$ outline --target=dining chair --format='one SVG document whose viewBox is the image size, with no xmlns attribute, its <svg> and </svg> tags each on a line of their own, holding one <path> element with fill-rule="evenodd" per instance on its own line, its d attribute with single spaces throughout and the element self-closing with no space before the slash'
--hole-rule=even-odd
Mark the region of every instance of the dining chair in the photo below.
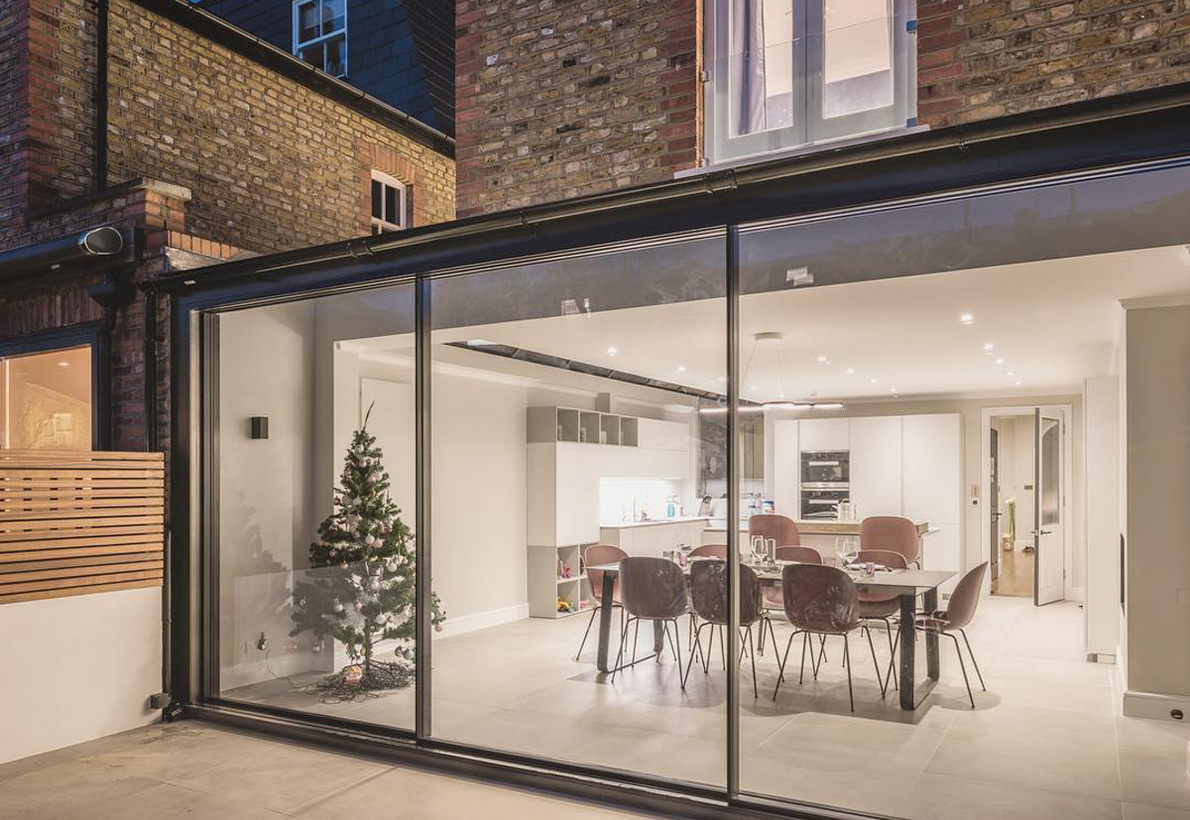
<svg viewBox="0 0 1190 820">
<path fill-rule="evenodd" d="M 686 682 L 681 677 L 680 631 L 676 620 L 690 610 L 685 574 L 678 565 L 668 559 L 640 556 L 630 556 L 621 560 L 619 566 L 621 604 L 627 616 L 622 628 L 620 646 L 611 679 L 613 683 L 622 661 L 629 627 L 635 622 L 632 663 L 635 664 L 640 621 L 662 622 L 665 634 L 668 638 L 678 664 L 679 678 L 683 690 Z M 672 622 L 674 628 L 671 634 L 669 626 Z M 660 663 L 660 651 L 656 657 Z M 718 564 L 722 562 L 699 562 Z"/>
<path fill-rule="evenodd" d="M 791 518 L 783 515 L 771 513 L 753 514 L 748 520 L 749 544 L 753 537 L 759 536 L 767 539 L 775 539 L 777 547 L 800 544 L 800 533 L 796 524 Z"/>
<path fill-rule="evenodd" d="M 797 545 L 776 546 L 775 555 L 776 561 L 791 561 L 800 563 L 823 564 L 821 553 L 813 547 Z M 765 585 L 763 589 L 764 599 L 764 606 L 768 609 L 784 615 L 784 608 L 782 590 L 780 586 L 772 585 Z M 759 640 L 759 651 L 763 656 L 765 639 L 765 633 L 762 629 Z M 822 641 L 822 654 L 825 658 L 825 637 Z"/>
<path fill-rule="evenodd" d="M 900 602 L 898 596 L 894 594 L 860 592 L 860 619 L 866 622 L 879 620 L 884 623 L 890 652 L 889 670 L 885 682 L 891 681 L 893 689 L 897 690 L 897 684 L 894 643 L 893 623 L 899 621 Z M 856 562 L 860 564 L 872 563 L 879 567 L 885 567 L 891 569 L 907 569 L 908 565 L 905 558 L 901 553 L 889 550 L 861 550 L 856 554 Z"/>
<path fill-rule="evenodd" d="M 603 571 L 588 569 L 592 566 L 620 562 L 630 554 L 615 545 L 595 544 L 587 547 L 583 552 L 583 565 L 586 569 L 592 596 L 595 603 L 576 657 L 576 662 L 581 655 L 592 626 L 602 605 Z M 621 631 L 623 631 L 624 614 L 620 600 L 619 578 L 613 580 L 613 590 L 612 607 L 621 609 Z"/>
<path fill-rule="evenodd" d="M 710 642 L 715 634 L 714 626 L 720 628 L 720 641 L 723 645 L 722 628 L 730 625 L 730 612 L 728 600 L 729 566 L 725 561 L 699 561 L 690 566 L 690 590 L 692 605 L 701 622 L 695 632 L 693 645 L 690 649 L 683 681 L 683 689 L 697 652 L 703 656 L 704 675 L 709 671 Z M 762 633 L 766 625 L 772 630 L 771 623 L 763 611 L 760 580 L 751 567 L 741 564 L 739 583 L 739 620 L 741 632 L 741 657 L 746 648 L 751 662 L 754 697 L 758 697 L 753 633 L 752 626 L 759 621 Z M 701 632 L 711 626 L 711 636 L 705 653 L 701 648 Z"/>
<path fill-rule="evenodd" d="M 920 569 L 920 541 L 916 526 L 910 519 L 899 516 L 870 516 L 862 520 L 860 526 L 860 551 L 885 550 L 897 552 L 904 556 L 907 565 L 916 563 Z"/>
<path fill-rule="evenodd" d="M 728 553 L 728 546 L 724 544 L 704 544 L 697 547 L 693 548 L 689 554 L 689 558 L 711 558 L 726 561 Z"/>
<path fill-rule="evenodd" d="M 782 574 L 783 597 L 786 615 L 795 630 L 790 636 L 783 656 L 779 664 L 780 671 L 773 697 L 775 701 L 784 676 L 784 671 L 793 639 L 798 634 L 803 634 L 803 644 L 799 685 L 804 681 L 804 666 L 806 651 L 811 635 L 842 636 L 844 644 L 844 662 L 847 672 L 850 709 L 854 712 L 854 698 L 848 636 L 857 629 L 862 630 L 867 636 L 877 678 L 883 698 L 885 689 L 870 634 L 860 617 L 859 594 L 854 582 L 844 570 L 823 565 L 803 564 L 792 564 L 784 567 Z M 811 651 L 812 670 L 817 679 L 818 669 Z"/>
<path fill-rule="evenodd" d="M 954 641 L 972 710 L 975 704 L 958 639 L 954 633 L 958 632 L 962 637 L 982 688 L 986 692 L 986 686 L 964 629 L 973 620 L 981 595 L 984 577 L 988 568 L 988 562 L 984 562 L 966 573 L 959 581 L 952 592 L 946 609 L 919 615 L 915 626 L 920 631 L 948 636 Z"/>
</svg>

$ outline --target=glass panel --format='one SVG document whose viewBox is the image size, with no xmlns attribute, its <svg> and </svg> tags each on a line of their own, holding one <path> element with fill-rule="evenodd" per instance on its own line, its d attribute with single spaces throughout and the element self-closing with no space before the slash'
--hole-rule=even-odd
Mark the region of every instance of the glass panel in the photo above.
<svg viewBox="0 0 1190 820">
<path fill-rule="evenodd" d="M 345 0 L 321 0 L 322 35 L 330 34 L 345 28 Z"/>
<path fill-rule="evenodd" d="M 399 224 L 401 220 L 399 208 L 399 193 L 398 189 L 390 185 L 384 185 L 384 198 L 385 202 L 384 215 L 384 220 L 392 224 Z"/>
<path fill-rule="evenodd" d="M 4 382 L 0 386 L 0 420 L 3 424 L 3 446 L 8 449 L 59 449 L 90 450 L 92 443 L 92 356 L 90 345 L 11 357 L 0 360 Z"/>
<path fill-rule="evenodd" d="M 794 68 L 794 12 L 792 0 L 732 0 L 729 32 L 730 134 L 734 137 L 793 125 L 795 116 L 794 105 L 794 84 L 801 81 Z"/>
<path fill-rule="evenodd" d="M 743 656 L 740 680 L 740 786 L 746 792 L 885 816 L 921 817 L 980 803 L 993 789 L 999 816 L 1034 816 L 1041 799 L 1082 800 L 1116 793 L 1096 776 L 1054 779 L 1053 772 L 1106 772 L 1167 757 L 1172 765 L 1150 769 L 1158 788 L 1181 788 L 1180 743 L 1139 747 L 1147 723 L 1120 715 L 1114 666 L 1087 662 L 1088 650 L 1114 654 L 1122 633 L 1118 593 L 1122 535 L 1129 595 L 1127 634 L 1161 634 L 1152 648 L 1129 643 L 1129 686 L 1139 668 L 1168 688 L 1185 685 L 1186 653 L 1190 624 L 1176 615 L 1178 591 L 1187 581 L 1182 552 L 1190 527 L 1180 501 L 1190 483 L 1190 249 L 1190 169 L 1177 168 L 745 229 L 741 236 L 740 360 L 742 416 L 764 419 L 763 477 L 741 482 L 741 505 L 749 536 L 741 553 L 758 578 L 771 628 L 757 612 L 752 637 L 767 636 L 765 651 Z M 1034 407 L 1062 408 L 1068 426 L 1042 429 L 1042 516 L 1052 541 L 1034 551 Z M 990 430 L 999 445 L 997 493 L 991 492 Z M 986 577 L 993 549 L 1000 562 L 995 584 Z M 1010 764 L 1035 757 L 1044 744 L 1044 766 Z M 1060 474 L 1067 446 L 1073 467 Z"/>
<path fill-rule="evenodd" d="M 332 76 L 338 77 L 345 74 L 345 36 L 338 36 L 325 41 L 325 71 Z"/>
<path fill-rule="evenodd" d="M 317 2 L 311 2 L 300 5 L 298 9 L 299 42 L 306 42 L 319 36 L 319 15 Z"/>
<path fill-rule="evenodd" d="M 221 697 L 411 730 L 414 724 L 414 486 L 413 287 L 403 285 L 218 314 L 219 359 L 215 367 L 218 404 L 215 547 L 219 557 L 219 689 Z"/>
<path fill-rule="evenodd" d="M 433 577 L 445 617 L 434 645 L 433 727 L 438 738 L 642 775 L 723 785 L 726 765 L 725 686 L 719 625 L 702 629 L 700 658 L 690 666 L 692 630 L 682 563 L 702 544 L 726 541 L 722 513 L 723 480 L 703 474 L 702 406 L 721 406 L 726 380 L 725 240 L 719 237 L 639 249 L 593 253 L 574 259 L 513 267 L 436 280 L 433 284 Z M 637 561 L 618 584 L 600 568 L 624 556 Z M 612 591 L 606 610 L 599 604 L 605 589 Z M 622 629 L 621 618 L 641 617 Z"/>
<path fill-rule="evenodd" d="M 1060 507 L 1061 451 L 1060 421 L 1049 419 L 1042 417 L 1041 453 L 1042 463 L 1041 509 L 1041 525 L 1055 525 L 1060 523 Z"/>
<path fill-rule="evenodd" d="M 383 197 L 384 193 L 384 187 L 383 183 L 374 179 L 371 182 L 371 214 L 374 219 L 384 219 Z"/>
<path fill-rule="evenodd" d="M 894 101 L 892 38 L 893 11 L 890 0 L 825 0 L 824 5 L 824 20 L 823 117 L 830 118 L 892 105 Z"/>
<path fill-rule="evenodd" d="M 300 49 L 298 56 L 306 62 L 319 68 L 324 67 L 324 45 L 322 42 Z"/>
</svg>

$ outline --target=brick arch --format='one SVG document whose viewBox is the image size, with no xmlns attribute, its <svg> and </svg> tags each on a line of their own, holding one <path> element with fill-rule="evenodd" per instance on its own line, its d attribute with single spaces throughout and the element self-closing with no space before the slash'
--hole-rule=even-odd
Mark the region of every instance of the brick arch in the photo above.
<svg viewBox="0 0 1190 820">
<path fill-rule="evenodd" d="M 371 171 L 377 170 L 390 175 L 406 185 L 408 227 L 420 226 L 433 221 L 423 205 L 424 197 L 420 196 L 420 188 L 423 181 L 423 171 L 409 158 L 397 150 L 387 146 L 358 141 L 356 154 L 359 159 L 358 186 L 360 194 L 358 214 L 361 235 L 369 235 L 371 231 Z"/>
</svg>

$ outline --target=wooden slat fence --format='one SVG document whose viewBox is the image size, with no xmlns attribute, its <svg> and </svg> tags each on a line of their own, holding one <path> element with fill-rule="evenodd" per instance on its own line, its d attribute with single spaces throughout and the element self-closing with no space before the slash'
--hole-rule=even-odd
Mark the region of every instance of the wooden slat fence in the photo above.
<svg viewBox="0 0 1190 820">
<path fill-rule="evenodd" d="M 163 579 L 164 512 L 164 462 L 162 453 L 0 450 L 0 604 L 162 585 Z"/>
</svg>

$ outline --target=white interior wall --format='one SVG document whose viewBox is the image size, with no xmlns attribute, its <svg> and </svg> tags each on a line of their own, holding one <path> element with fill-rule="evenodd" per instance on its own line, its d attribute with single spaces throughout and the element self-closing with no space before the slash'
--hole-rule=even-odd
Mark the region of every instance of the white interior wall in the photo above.
<svg viewBox="0 0 1190 820">
<path fill-rule="evenodd" d="M 0 680 L 0 764 L 152 723 L 160 718 L 160 712 L 149 708 L 148 697 L 162 689 L 161 588 L 147 588 L 0 605 L 0 636 L 4 636 L 3 669 Z"/>
<path fill-rule="evenodd" d="M 1086 406 L 1086 475 L 1088 500 L 1087 515 L 1086 650 L 1089 654 L 1116 657 L 1120 638 L 1119 589 L 1120 493 L 1120 436 L 1119 379 L 1115 375 L 1088 379 L 1085 386 Z"/>
</svg>

